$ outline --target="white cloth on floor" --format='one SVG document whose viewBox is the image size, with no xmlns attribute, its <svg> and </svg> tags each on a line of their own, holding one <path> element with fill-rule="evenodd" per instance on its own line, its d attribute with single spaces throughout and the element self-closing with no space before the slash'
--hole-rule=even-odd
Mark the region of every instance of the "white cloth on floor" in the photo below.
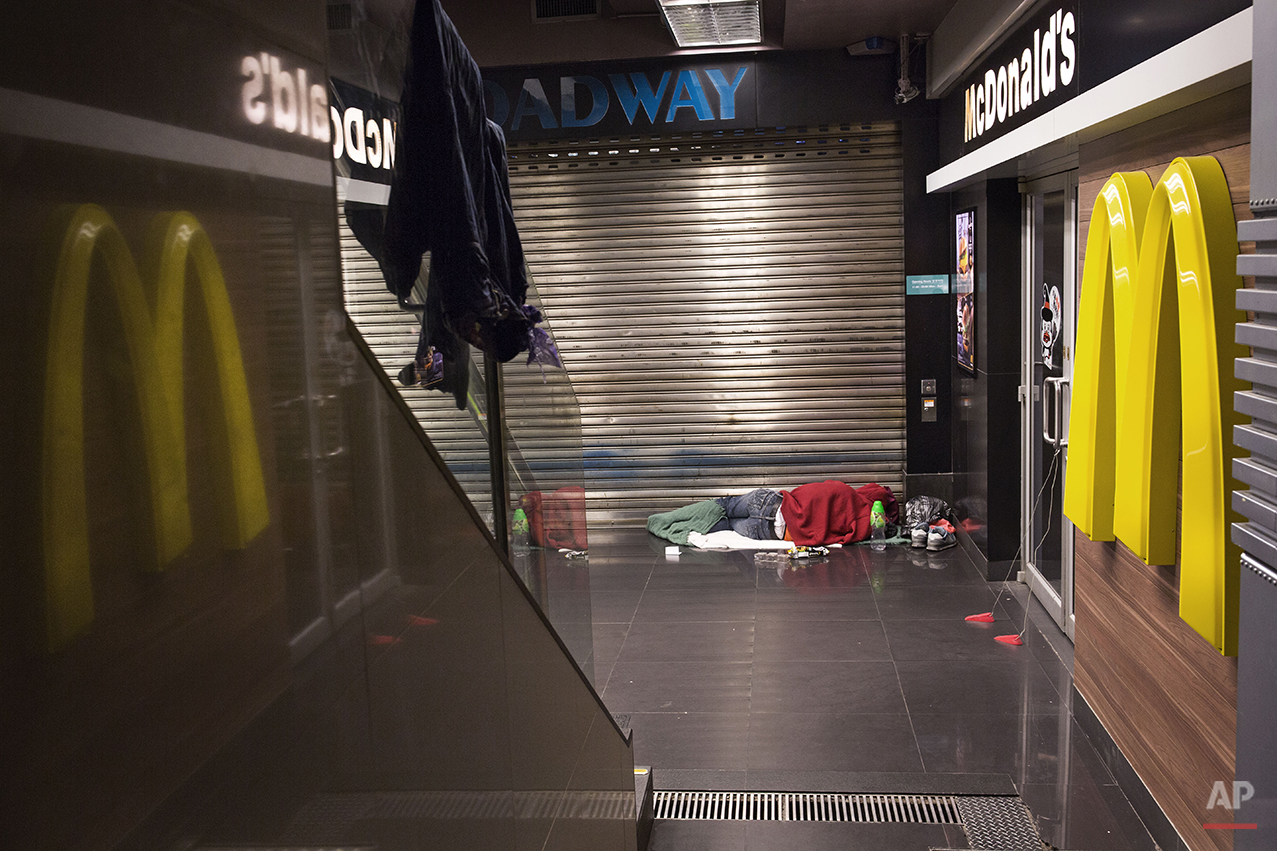
<svg viewBox="0 0 1277 851">
<path fill-rule="evenodd" d="M 769 550 L 789 550 L 795 548 L 793 542 L 782 540 L 760 540 L 747 537 L 731 530 L 724 530 L 707 534 L 693 532 L 689 533 L 688 544 L 699 549 Z"/>
</svg>

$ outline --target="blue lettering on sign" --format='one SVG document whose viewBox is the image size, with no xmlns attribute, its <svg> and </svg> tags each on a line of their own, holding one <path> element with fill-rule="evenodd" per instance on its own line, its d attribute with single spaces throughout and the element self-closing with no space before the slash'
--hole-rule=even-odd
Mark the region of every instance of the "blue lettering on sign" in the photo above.
<svg viewBox="0 0 1277 851">
<path fill-rule="evenodd" d="M 609 100 L 606 88 L 600 80 L 589 76 L 561 77 L 561 127 L 583 127 L 597 124 L 604 116 L 608 108 Z M 591 92 L 592 104 L 590 113 L 583 119 L 577 118 L 576 95 L 578 85 L 583 85 Z"/>
<path fill-rule="evenodd" d="M 670 72 L 666 71 L 662 76 L 657 91 L 653 91 L 647 75 L 639 72 L 632 72 L 629 77 L 633 85 L 632 90 L 626 82 L 624 74 L 610 74 L 609 78 L 618 97 L 629 123 L 633 125 L 638 105 L 642 105 L 651 123 L 656 123 L 659 112 L 659 106 L 670 78 Z"/>
<path fill-rule="evenodd" d="M 551 109 L 543 87 L 539 79 L 531 78 L 524 81 L 514 113 L 511 129 L 518 130 L 523 117 L 533 115 L 538 118 L 543 129 L 551 129 L 559 126 Z"/>
<path fill-rule="evenodd" d="M 708 69 L 707 74 L 718 93 L 720 106 L 720 118 L 726 120 L 735 118 L 735 92 L 743 80 L 747 68 L 743 66 L 737 70 L 734 80 L 729 84 L 720 69 Z"/>
<path fill-rule="evenodd" d="M 633 125 L 642 112 L 651 125 L 676 122 L 682 109 L 691 109 L 697 122 L 737 119 L 736 98 L 748 71 L 748 65 L 730 69 L 731 78 L 720 68 L 680 70 L 675 79 L 671 71 L 662 72 L 657 84 L 644 72 L 608 73 L 606 83 L 599 77 L 584 75 L 560 76 L 559 81 L 558 114 L 540 78 L 524 78 L 511 111 L 512 94 L 495 81 L 484 80 L 484 89 L 489 98 L 492 120 L 517 132 L 525 119 L 535 118 L 542 129 L 591 127 L 598 124 L 608 115 L 614 94 L 628 124 Z M 717 113 L 707 94 L 707 87 L 712 87 L 717 99 Z"/>
<path fill-rule="evenodd" d="M 699 121 L 714 120 L 714 114 L 709 105 L 697 74 L 692 70 L 685 70 L 680 72 L 678 80 L 675 85 L 674 94 L 665 119 L 667 123 L 674 121 L 678 109 L 688 107 L 693 108 Z M 683 91 L 687 93 L 687 97 L 682 96 Z"/>
<path fill-rule="evenodd" d="M 504 89 L 495 81 L 484 79 L 483 84 L 484 91 L 492 100 L 492 110 L 490 119 L 499 125 L 504 126 L 509 115 L 509 99 Z"/>
</svg>

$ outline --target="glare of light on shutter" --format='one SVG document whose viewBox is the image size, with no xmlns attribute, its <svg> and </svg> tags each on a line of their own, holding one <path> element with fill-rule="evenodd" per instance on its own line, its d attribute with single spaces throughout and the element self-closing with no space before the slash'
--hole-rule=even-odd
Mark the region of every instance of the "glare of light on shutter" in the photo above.
<svg viewBox="0 0 1277 851">
<path fill-rule="evenodd" d="M 659 0 L 662 13 L 679 47 L 751 44 L 761 43 L 761 25 L 759 0 Z"/>
</svg>

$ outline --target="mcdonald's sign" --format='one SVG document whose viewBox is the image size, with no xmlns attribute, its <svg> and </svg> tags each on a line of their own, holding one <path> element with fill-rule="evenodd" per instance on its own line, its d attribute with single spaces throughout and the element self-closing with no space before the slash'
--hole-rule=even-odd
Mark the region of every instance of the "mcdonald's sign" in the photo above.
<svg viewBox="0 0 1277 851">
<path fill-rule="evenodd" d="M 66 220 L 53 271 L 40 462 L 42 479 L 41 525 L 47 646 L 55 651 L 85 629 L 94 620 L 84 459 L 83 370 L 87 297 L 93 260 L 100 256 L 118 308 L 134 377 L 149 483 L 156 547 L 155 570 L 162 570 L 192 543 L 192 530 L 187 481 L 183 374 L 184 308 L 188 265 L 196 271 L 203 309 L 209 324 L 222 416 L 215 425 L 220 437 L 212 452 L 227 492 L 218 496 L 223 545 L 242 549 L 269 524 L 265 486 L 237 332 L 222 270 L 209 238 L 197 220 L 187 212 L 160 214 L 152 223 L 144 267 L 152 276 L 153 308 L 131 251 L 118 226 L 103 208 L 90 204 L 64 210 Z"/>
<path fill-rule="evenodd" d="M 1225 655 L 1236 654 L 1240 551 L 1230 540 L 1232 474 L 1232 427 L 1242 420 L 1233 410 L 1232 394 L 1246 386 L 1234 378 L 1234 358 L 1245 353 L 1232 342 L 1238 314 L 1235 308 L 1237 231 L 1228 187 L 1220 164 L 1212 157 L 1176 158 L 1155 186 L 1144 172 L 1114 173 L 1096 199 L 1086 250 L 1078 318 L 1064 512 L 1093 541 L 1121 540 L 1147 564 L 1175 564 L 1178 461 L 1182 453 L 1182 517 L 1180 565 L 1180 616 Z"/>
</svg>

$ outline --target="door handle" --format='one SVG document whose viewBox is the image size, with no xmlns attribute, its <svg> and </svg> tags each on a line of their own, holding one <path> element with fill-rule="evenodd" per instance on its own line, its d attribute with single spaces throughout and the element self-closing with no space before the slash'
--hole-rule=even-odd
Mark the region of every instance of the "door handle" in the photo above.
<svg viewBox="0 0 1277 851">
<path fill-rule="evenodd" d="M 1063 434 L 1063 387 L 1070 382 L 1067 377 L 1048 377 L 1043 380 L 1042 406 L 1043 437 L 1045 442 L 1056 448 L 1066 447 L 1068 443 Z M 1053 410 L 1053 417 L 1048 414 L 1051 399 L 1054 399 Z M 1051 434 L 1050 425 L 1053 418 L 1054 435 Z"/>
</svg>

